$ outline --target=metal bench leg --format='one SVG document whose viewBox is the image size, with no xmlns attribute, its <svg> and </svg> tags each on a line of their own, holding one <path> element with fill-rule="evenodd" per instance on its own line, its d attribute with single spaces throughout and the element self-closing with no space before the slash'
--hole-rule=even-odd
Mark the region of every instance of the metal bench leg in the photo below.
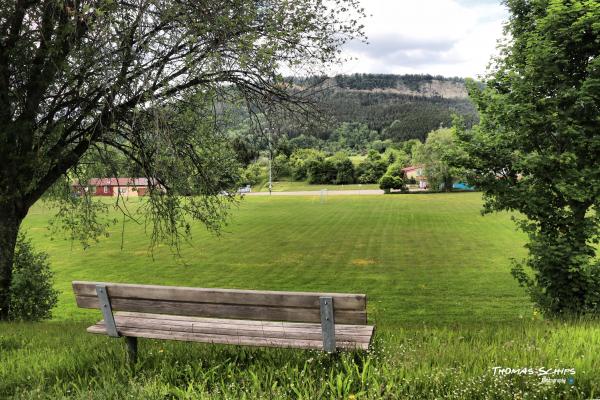
<svg viewBox="0 0 600 400">
<path fill-rule="evenodd" d="M 126 336 L 125 338 L 127 350 L 127 354 L 129 363 L 133 366 L 137 361 L 137 356 L 138 344 L 137 337 L 130 337 Z"/>
</svg>

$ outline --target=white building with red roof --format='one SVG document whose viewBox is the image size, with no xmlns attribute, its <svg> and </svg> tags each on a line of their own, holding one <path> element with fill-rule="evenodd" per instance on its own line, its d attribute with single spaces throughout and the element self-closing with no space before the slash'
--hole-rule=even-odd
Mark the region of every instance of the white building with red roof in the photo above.
<svg viewBox="0 0 600 400">
<path fill-rule="evenodd" d="M 422 165 L 410 166 L 402 169 L 407 179 L 414 179 L 418 184 L 420 189 L 425 189 L 428 187 L 427 180 L 425 173 L 425 168 Z"/>
<path fill-rule="evenodd" d="M 133 197 L 146 195 L 149 187 L 149 182 L 148 178 L 93 178 L 88 181 L 87 188 L 84 189 L 93 195 L 98 196 L 116 196 Z M 80 184 L 76 182 L 73 186 L 75 190 L 81 190 Z M 159 187 L 161 186 L 150 180 L 150 183 Z"/>
</svg>

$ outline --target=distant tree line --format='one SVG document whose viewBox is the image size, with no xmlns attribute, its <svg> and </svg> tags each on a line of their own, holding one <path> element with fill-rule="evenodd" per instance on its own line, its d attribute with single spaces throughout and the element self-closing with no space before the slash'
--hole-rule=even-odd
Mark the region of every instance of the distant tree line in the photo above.
<svg viewBox="0 0 600 400">
<path fill-rule="evenodd" d="M 406 178 L 403 168 L 416 165 L 422 168 L 430 190 L 435 191 L 451 191 L 455 182 L 464 181 L 465 169 L 453 166 L 452 161 L 464 157 L 464 151 L 458 146 L 456 128 L 443 128 L 430 132 L 425 142 L 413 139 L 399 143 L 377 140 L 367 144 L 369 148 L 368 153 L 351 157 L 347 151 L 333 152 L 316 148 L 304 147 L 294 147 L 295 140 L 279 142 L 273 149 L 273 157 L 271 161 L 272 180 L 277 181 L 301 181 L 311 184 L 379 184 L 383 190 L 406 190 L 408 184 L 417 184 L 415 178 Z M 261 157 L 241 170 L 239 174 L 242 178 L 241 184 L 254 186 L 263 184 L 267 181 L 269 161 L 267 155 L 264 151 Z M 343 124 L 341 131 L 347 130 L 368 133 L 364 125 Z M 302 136 L 298 138 L 317 140 L 316 138 Z"/>
<path fill-rule="evenodd" d="M 442 76 L 434 76 L 427 74 L 423 75 L 419 74 L 398 75 L 394 74 L 357 74 L 347 75 L 338 75 L 334 77 L 337 86 L 344 89 L 367 90 L 393 88 L 403 85 L 414 91 L 418 91 L 424 82 L 428 83 L 434 80 L 452 82 L 463 84 L 465 83 L 464 79 L 456 77 L 447 78 Z"/>
<path fill-rule="evenodd" d="M 394 164 L 400 170 L 407 165 L 409 159 L 401 151 L 395 150 L 382 154 L 374 150 L 370 151 L 364 159 L 355 165 L 347 153 L 341 152 L 330 154 L 320 150 L 312 149 L 298 149 L 288 156 L 282 153 L 276 155 L 272 161 L 272 174 L 274 180 L 286 179 L 296 181 L 304 181 L 310 184 L 376 184 L 386 173 L 389 167 Z M 243 184 L 255 185 L 265 180 L 267 163 L 259 161 L 250 165 L 240 174 L 243 178 Z"/>
</svg>

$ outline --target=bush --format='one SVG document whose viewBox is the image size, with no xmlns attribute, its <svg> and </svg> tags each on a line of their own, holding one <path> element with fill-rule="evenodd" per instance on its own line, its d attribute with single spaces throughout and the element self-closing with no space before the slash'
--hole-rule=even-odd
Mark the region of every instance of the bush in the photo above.
<svg viewBox="0 0 600 400">
<path fill-rule="evenodd" d="M 408 191 L 406 184 L 407 179 L 403 170 L 404 165 L 402 161 L 398 160 L 387 167 L 387 171 L 381 178 L 379 181 L 380 188 L 384 190 L 388 193 L 392 189 L 397 190 Z"/>
<path fill-rule="evenodd" d="M 371 150 L 368 154 L 367 158 L 361 163 L 359 165 L 357 169 L 358 182 L 365 184 L 373 183 L 377 183 L 381 177 L 385 174 L 387 167 L 386 162 L 382 160 L 381 156 L 375 151 Z"/>
<path fill-rule="evenodd" d="M 307 162 L 307 179 L 308 183 L 313 184 L 330 184 L 334 182 L 336 178 L 337 172 L 333 163 L 330 159 L 312 159 Z"/>
<path fill-rule="evenodd" d="M 391 140 L 387 140 L 383 141 L 378 139 L 370 143 L 369 147 L 379 153 L 385 153 L 387 149 L 392 147 L 392 143 Z"/>
<path fill-rule="evenodd" d="M 405 187 L 404 182 L 401 177 L 394 176 L 390 174 L 384 174 L 379 181 L 379 187 L 387 193 L 389 193 L 391 189 L 397 190 L 399 189 L 404 190 Z"/>
<path fill-rule="evenodd" d="M 405 167 L 405 164 L 399 161 L 396 162 L 391 164 L 387 167 L 386 174 L 394 176 L 402 179 L 403 180 L 407 179 L 406 178 L 403 168 Z"/>
<path fill-rule="evenodd" d="M 288 157 L 284 154 L 279 154 L 273 159 L 272 166 L 272 172 L 274 180 L 278 180 L 285 176 L 289 176 L 291 173 Z"/>
<path fill-rule="evenodd" d="M 297 180 L 305 180 L 311 184 L 347 184 L 354 183 L 354 175 L 355 177 L 354 165 L 346 153 L 339 152 L 330 157 L 326 158 L 325 153 L 311 149 L 302 149 L 294 152 L 289 160 L 292 179 Z"/>
<path fill-rule="evenodd" d="M 293 152 L 289 159 L 289 165 L 291 170 L 292 180 L 304 180 L 308 178 L 308 164 L 316 162 L 322 162 L 325 157 L 324 153 L 320 151 L 312 149 L 300 149 Z"/>
<path fill-rule="evenodd" d="M 37 321 L 51 318 L 51 311 L 56 305 L 59 292 L 53 288 L 53 280 L 54 274 L 49 267 L 48 254 L 44 252 L 36 252 L 31 243 L 24 235 L 20 233 L 16 245 L 12 281 L 10 289 L 10 303 L 9 318 L 12 320 Z"/>
<path fill-rule="evenodd" d="M 241 185 L 249 185 L 254 186 L 262 182 L 265 178 L 262 167 L 257 163 L 251 163 L 241 174 Z"/>
<path fill-rule="evenodd" d="M 348 155 L 340 151 L 330 158 L 334 166 L 336 174 L 333 184 L 350 184 L 354 183 L 355 169 L 353 164 Z"/>
</svg>

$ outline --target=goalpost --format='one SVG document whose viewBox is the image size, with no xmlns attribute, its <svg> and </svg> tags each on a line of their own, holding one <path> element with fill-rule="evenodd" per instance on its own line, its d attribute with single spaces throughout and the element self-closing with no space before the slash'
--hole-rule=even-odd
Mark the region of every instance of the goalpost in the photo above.
<svg viewBox="0 0 600 400">
<path fill-rule="evenodd" d="M 323 203 L 327 201 L 327 197 L 328 191 L 327 189 L 321 189 L 320 194 L 320 202 Z"/>
</svg>

